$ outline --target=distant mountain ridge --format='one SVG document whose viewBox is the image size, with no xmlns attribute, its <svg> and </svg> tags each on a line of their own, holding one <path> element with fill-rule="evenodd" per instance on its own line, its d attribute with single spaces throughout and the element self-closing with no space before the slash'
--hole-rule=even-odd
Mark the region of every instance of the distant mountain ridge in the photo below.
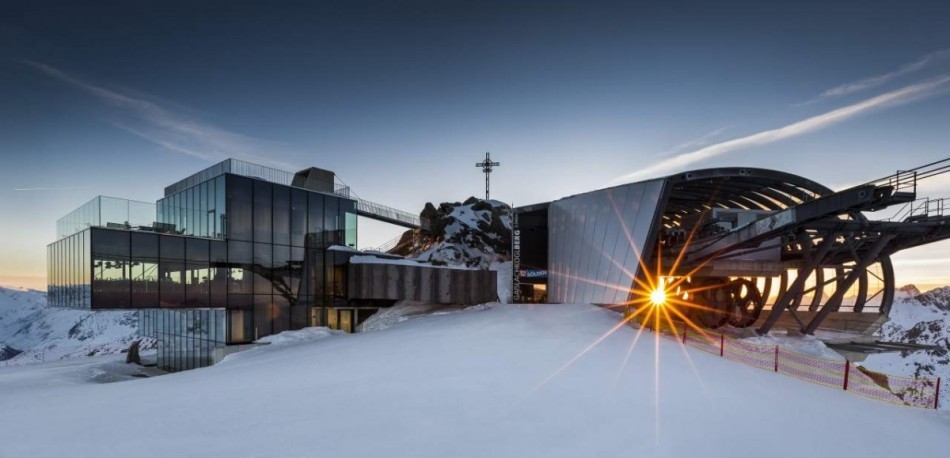
<svg viewBox="0 0 950 458">
<path fill-rule="evenodd" d="M 950 286 L 944 286 L 922 293 L 914 294 L 914 298 L 923 305 L 933 307 L 942 311 L 950 312 Z M 917 289 L 913 285 L 908 285 L 915 290 Z"/>
<path fill-rule="evenodd" d="M 6 287 L 0 287 L 0 365 L 14 365 L 124 352 L 134 340 L 142 340 L 143 349 L 155 348 L 154 340 L 141 338 L 137 335 L 138 323 L 137 313 L 132 311 L 95 311 L 71 309 L 47 306 L 47 294 L 41 291 Z"/>
<path fill-rule="evenodd" d="M 881 327 L 880 336 L 885 340 L 891 340 L 912 343 L 942 346 L 950 350 L 950 287 L 941 287 L 922 293 L 913 285 L 907 285 L 898 289 L 899 293 L 895 297 L 888 321 Z"/>
<path fill-rule="evenodd" d="M 939 346 L 942 350 L 889 353 L 869 356 L 863 365 L 871 369 L 896 375 L 923 377 L 941 377 L 943 384 L 940 405 L 944 408 L 950 407 L 950 350 L 950 287 L 941 287 L 921 293 L 915 285 L 906 285 L 898 289 L 888 320 L 882 327 L 878 334 L 881 340 Z"/>
</svg>

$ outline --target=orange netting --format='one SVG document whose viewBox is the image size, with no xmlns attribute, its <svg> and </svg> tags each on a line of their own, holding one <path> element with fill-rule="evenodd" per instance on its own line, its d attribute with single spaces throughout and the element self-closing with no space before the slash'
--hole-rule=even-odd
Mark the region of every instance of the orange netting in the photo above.
<svg viewBox="0 0 950 458">
<path fill-rule="evenodd" d="M 894 403 L 927 408 L 932 408 L 936 406 L 937 386 L 935 379 L 904 377 L 875 372 L 852 363 L 850 369 L 847 390 L 870 398 Z"/>
<path fill-rule="evenodd" d="M 777 371 L 806 381 L 827 386 L 842 388 L 844 384 L 845 361 L 832 360 L 815 358 L 779 348 Z"/>
<path fill-rule="evenodd" d="M 874 372 L 847 361 L 824 359 L 798 353 L 773 345 L 755 344 L 725 337 L 721 334 L 683 331 L 677 334 L 675 329 L 661 329 L 659 333 L 711 354 L 720 355 L 728 359 L 763 369 L 775 371 L 817 384 L 846 390 L 870 398 L 898 404 L 926 408 L 937 408 L 940 379 L 904 377 Z"/>
<path fill-rule="evenodd" d="M 712 354 L 720 355 L 721 349 L 721 336 L 708 334 L 706 335 L 689 333 L 684 342 L 693 347 Z"/>
<path fill-rule="evenodd" d="M 725 339 L 724 343 L 723 356 L 726 358 L 759 368 L 770 370 L 774 370 L 776 347 L 772 345 L 763 345 L 750 343 L 739 340 L 729 339 Z"/>
</svg>

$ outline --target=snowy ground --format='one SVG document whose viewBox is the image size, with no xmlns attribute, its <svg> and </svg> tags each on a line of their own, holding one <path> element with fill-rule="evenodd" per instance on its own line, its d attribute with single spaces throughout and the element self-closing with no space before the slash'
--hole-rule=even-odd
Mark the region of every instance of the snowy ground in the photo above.
<svg viewBox="0 0 950 458">
<path fill-rule="evenodd" d="M 624 326 L 571 365 L 567 362 L 618 323 L 618 315 L 588 305 L 498 306 L 413 318 L 381 331 L 350 335 L 311 330 L 236 355 L 214 367 L 104 385 L 73 379 L 57 381 L 81 369 L 59 370 L 47 364 L 0 368 L 0 456 L 411 456 L 415 457 L 504 456 L 683 456 L 778 457 L 782 456 L 945 457 L 950 449 L 950 418 L 948 414 L 881 403 L 734 363 L 645 333 L 623 363 L 637 330 Z"/>
</svg>

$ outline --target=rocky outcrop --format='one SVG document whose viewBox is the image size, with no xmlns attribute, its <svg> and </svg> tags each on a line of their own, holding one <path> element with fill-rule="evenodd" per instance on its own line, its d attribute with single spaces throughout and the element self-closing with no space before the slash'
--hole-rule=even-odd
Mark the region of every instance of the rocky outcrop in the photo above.
<svg viewBox="0 0 950 458">
<path fill-rule="evenodd" d="M 400 242 L 391 252 L 422 261 L 428 261 L 436 265 L 449 265 L 488 269 L 491 264 L 510 260 L 511 230 L 511 210 L 508 205 L 498 201 L 478 199 L 473 196 L 463 202 L 445 202 L 436 206 L 431 203 L 426 204 L 420 215 L 428 224 L 428 231 L 424 233 L 409 231 L 404 233 Z"/>
</svg>

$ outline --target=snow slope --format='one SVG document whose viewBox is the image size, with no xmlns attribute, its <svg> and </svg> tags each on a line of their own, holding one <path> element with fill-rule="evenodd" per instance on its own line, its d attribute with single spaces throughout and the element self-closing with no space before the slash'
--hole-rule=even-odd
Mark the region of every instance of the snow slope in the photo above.
<svg viewBox="0 0 950 458">
<path fill-rule="evenodd" d="M 46 293 L 40 291 L 0 287 L 0 366 L 13 365 L 97 355 L 118 353 L 128 348 L 132 341 L 137 340 L 137 316 L 136 312 L 110 311 L 87 311 L 46 306 Z M 154 348 L 154 342 L 150 339 L 143 339 L 143 349 Z"/>
<path fill-rule="evenodd" d="M 414 318 L 378 332 L 338 334 L 315 330 L 241 353 L 213 367 L 106 385 L 57 382 L 59 374 L 50 370 L 41 383 L 28 383 L 44 365 L 0 368 L 0 456 L 362 456 L 465 457 L 707 456 L 754 457 L 850 456 L 871 457 L 945 457 L 950 449 L 950 418 L 945 414 L 881 403 L 734 363 L 645 333 L 623 363 L 637 330 L 623 326 L 570 365 L 566 364 L 619 322 L 616 314 L 587 305 L 496 306 Z"/>
</svg>

